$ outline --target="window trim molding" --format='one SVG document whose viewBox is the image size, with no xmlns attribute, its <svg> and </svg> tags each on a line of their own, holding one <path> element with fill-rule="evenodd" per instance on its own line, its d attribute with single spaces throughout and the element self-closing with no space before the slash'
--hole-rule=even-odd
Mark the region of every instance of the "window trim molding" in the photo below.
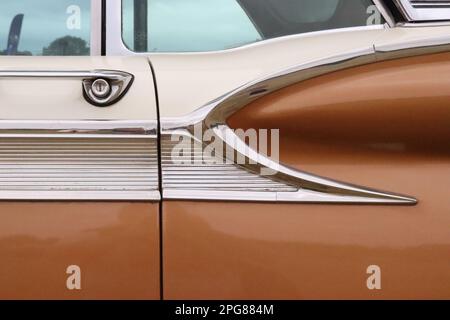
<svg viewBox="0 0 450 320">
<path fill-rule="evenodd" d="M 377 3 L 378 1 L 374 0 L 374 3 L 380 11 L 384 19 L 388 22 L 384 24 L 343 28 L 329 29 L 318 31 L 304 33 L 284 36 L 260 41 L 233 48 L 220 50 L 191 52 L 135 52 L 130 50 L 123 41 L 122 32 L 122 0 L 108 0 L 108 4 L 106 8 L 106 27 L 107 31 L 106 38 L 106 56 L 128 56 L 132 55 L 143 56 L 147 56 L 152 54 L 165 55 L 163 54 L 178 55 L 187 55 L 207 53 L 231 52 L 277 41 L 289 39 L 301 38 L 307 36 L 323 34 L 328 34 L 344 32 L 371 30 L 379 30 L 392 27 L 389 22 L 388 17 L 386 17 L 387 11 L 382 11 Z"/>
<path fill-rule="evenodd" d="M 91 28 L 90 51 L 90 56 L 100 56 L 102 53 L 102 0 L 91 0 Z"/>
<path fill-rule="evenodd" d="M 448 22 L 450 19 L 450 9 L 445 5 L 445 2 L 441 8 L 438 1 L 434 1 L 427 0 L 428 4 L 424 7 L 420 6 L 422 5 L 412 3 L 411 0 L 395 0 L 394 2 L 396 6 L 400 11 L 406 20 L 410 23 L 419 23 L 423 22 L 427 23 L 432 22 Z M 429 7 L 427 6 L 434 6 L 435 7 Z"/>
<path fill-rule="evenodd" d="M 391 13 L 389 9 L 382 0 L 372 0 L 374 4 L 378 9 L 389 27 L 395 27 L 396 24 L 395 19 Z"/>
</svg>

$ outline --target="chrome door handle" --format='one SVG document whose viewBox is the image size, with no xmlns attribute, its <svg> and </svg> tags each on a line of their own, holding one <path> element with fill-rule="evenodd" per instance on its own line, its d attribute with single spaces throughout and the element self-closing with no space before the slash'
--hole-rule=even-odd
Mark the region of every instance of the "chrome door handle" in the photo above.
<svg viewBox="0 0 450 320">
<path fill-rule="evenodd" d="M 10 70 L 6 71 L 0 71 L 0 78 L 47 78 L 80 79 L 82 82 L 83 94 L 85 99 L 91 104 L 100 107 L 106 107 L 116 103 L 123 97 L 131 86 L 134 80 L 134 76 L 127 72 L 112 70 L 75 71 L 25 71 Z"/>
</svg>

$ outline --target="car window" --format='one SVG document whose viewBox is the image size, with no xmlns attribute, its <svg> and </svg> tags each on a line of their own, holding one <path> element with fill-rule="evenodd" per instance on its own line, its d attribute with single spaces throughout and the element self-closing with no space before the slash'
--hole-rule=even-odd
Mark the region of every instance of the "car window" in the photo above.
<svg viewBox="0 0 450 320">
<path fill-rule="evenodd" d="M 123 32 L 125 44 L 134 50 L 141 51 L 202 51 L 217 50 L 262 40 L 261 36 L 241 6 L 234 0 L 161 0 L 139 1 L 147 3 L 146 7 L 148 15 L 143 19 L 147 19 L 148 36 L 143 39 L 145 46 L 139 44 L 140 40 L 135 34 L 143 31 L 136 28 L 141 24 L 137 23 L 139 11 L 135 14 L 135 0 L 123 0 Z"/>
<path fill-rule="evenodd" d="M 123 0 L 123 39 L 126 46 L 135 52 L 189 52 L 222 50 L 277 37 L 314 31 L 385 23 L 371 0 Z"/>
<path fill-rule="evenodd" d="M 90 55 L 90 0 L 20 0 L 8 1 L 2 0 L 0 4 L 0 55 L 73 56 Z"/>
</svg>

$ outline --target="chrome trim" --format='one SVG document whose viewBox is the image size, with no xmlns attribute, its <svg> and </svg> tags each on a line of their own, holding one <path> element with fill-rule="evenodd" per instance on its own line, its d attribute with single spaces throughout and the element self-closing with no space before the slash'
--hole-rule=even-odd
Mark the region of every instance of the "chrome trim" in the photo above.
<svg viewBox="0 0 450 320">
<path fill-rule="evenodd" d="M 0 120 L 0 200 L 42 200 L 133 201 L 157 201 L 161 199 L 159 189 L 159 175 L 156 121 L 10 121 Z"/>
<path fill-rule="evenodd" d="M 408 204 L 415 203 L 415 199 L 405 196 L 375 190 L 339 182 L 317 176 L 296 170 L 275 162 L 253 150 L 243 141 L 227 126 L 227 125 L 224 124 L 220 125 L 214 125 L 212 129 L 217 137 L 229 147 L 235 147 L 236 152 L 242 156 L 248 159 L 242 167 L 256 175 L 264 169 L 271 169 L 275 174 L 269 177 L 276 181 L 283 182 L 288 185 L 294 186 L 299 190 L 295 193 L 277 193 L 277 200 L 307 202 L 353 202 L 358 199 L 358 203 L 387 203 Z M 252 166 L 252 162 L 257 164 Z"/>
<path fill-rule="evenodd" d="M 396 26 L 395 19 L 392 15 L 390 11 L 382 0 L 373 0 L 374 3 L 385 20 L 388 26 L 390 27 L 394 27 Z"/>
<path fill-rule="evenodd" d="M 13 135 L 22 135 L 33 137 L 41 137 L 44 135 L 52 136 L 79 137 L 102 137 L 109 136 L 119 138 L 141 138 L 157 138 L 157 121 L 118 121 L 114 120 L 108 121 L 69 121 L 49 120 L 45 121 L 35 120 L 0 120 L 0 137 L 10 137 Z"/>
<path fill-rule="evenodd" d="M 397 7 L 401 12 L 408 22 L 422 22 L 441 21 L 450 20 L 450 1 L 436 0 L 423 0 L 419 1 L 415 0 L 394 0 L 394 2 Z"/>
<path fill-rule="evenodd" d="M 371 46 L 316 61 L 304 63 L 261 79 L 251 82 L 237 89 L 217 100 L 207 105 L 200 110 L 206 116 L 202 117 L 207 128 L 211 128 L 219 124 L 224 124 L 226 119 L 249 103 L 273 92 L 298 82 L 332 72 L 360 65 L 376 62 L 374 47 Z"/>
<path fill-rule="evenodd" d="M 411 40 L 400 42 L 386 43 L 382 45 L 376 46 L 375 53 L 377 61 L 382 61 L 428 54 L 441 53 L 450 51 L 450 36 L 441 36 L 432 38 L 417 40 Z"/>
<path fill-rule="evenodd" d="M 22 191 L 4 191 L 0 190 L 0 200 L 5 201 L 109 201 L 152 201 L 152 202 L 161 200 L 160 191 L 140 191 L 126 192 L 116 191 L 118 192 L 110 191 L 106 192 L 88 191 L 42 191 L 37 192 L 35 191 L 26 192 Z"/>
<path fill-rule="evenodd" d="M 439 21 L 437 22 L 419 22 L 421 23 L 415 22 L 401 22 L 396 24 L 397 27 L 409 28 L 413 28 L 422 27 L 420 28 L 427 27 L 443 27 L 450 26 L 450 21 Z"/>
<path fill-rule="evenodd" d="M 201 195 L 205 191 L 214 193 L 218 192 L 229 197 L 235 197 L 228 191 L 232 191 L 240 195 L 250 193 L 255 194 L 259 194 L 260 199 L 265 200 L 270 193 L 285 192 L 292 192 L 297 190 L 296 188 L 252 173 L 235 165 L 221 161 L 216 162 L 217 158 L 203 153 L 203 149 L 201 144 L 190 139 L 182 140 L 184 142 L 174 141 L 164 134 L 161 142 L 162 148 L 161 153 L 163 177 L 163 189 L 172 194 L 183 191 L 192 192 L 193 198 L 199 191 Z M 177 155 L 173 155 L 174 146 L 181 146 L 185 149 L 191 149 L 190 154 Z M 189 138 L 189 136 L 172 136 L 175 140 L 183 138 Z"/>
<path fill-rule="evenodd" d="M 187 55 L 224 52 L 233 52 L 239 50 L 243 50 L 258 46 L 273 43 L 271 42 L 284 41 L 290 39 L 302 38 L 306 36 L 360 31 L 367 30 L 382 30 L 391 25 L 389 24 L 384 25 L 382 24 L 378 25 L 360 26 L 344 28 L 324 30 L 306 33 L 290 35 L 281 37 L 273 38 L 256 42 L 233 48 L 213 51 L 199 52 L 147 52 L 139 53 L 131 51 L 123 42 L 122 33 L 122 0 L 108 0 L 106 7 L 107 17 L 106 22 L 107 26 L 106 45 L 106 55 L 125 56 L 135 55 L 150 56 L 154 54 L 161 55 Z M 384 17 L 386 18 L 382 12 L 381 12 Z"/>
<path fill-rule="evenodd" d="M 408 198 L 404 201 L 395 199 L 377 199 L 363 198 L 355 196 L 327 195 L 317 192 L 306 190 L 300 190 L 296 192 L 262 192 L 240 191 L 214 191 L 190 190 L 164 189 L 163 194 L 163 199 L 168 200 L 184 200 L 227 201 L 250 202 L 288 203 L 321 204 L 333 204 L 352 205 L 356 204 L 367 205 L 415 205 L 418 201 Z"/>
<path fill-rule="evenodd" d="M 214 163 L 214 159 L 209 157 L 202 153 L 203 149 L 199 142 L 191 154 L 174 159 L 171 154 L 175 143 L 169 139 L 169 134 L 165 133 L 162 137 L 162 163 L 163 199 L 170 199 L 245 201 L 278 202 L 320 203 L 348 203 L 383 204 L 411 204 L 414 199 L 398 195 L 388 194 L 377 191 L 344 184 L 315 176 L 285 167 L 255 152 L 237 137 L 231 129 L 226 126 L 213 129 L 216 137 L 226 142 L 241 155 L 247 154 L 249 159 L 255 160 L 256 165 L 236 165 L 230 162 Z M 277 173 L 273 176 L 264 176 L 259 174 L 263 167 L 272 169 Z M 186 164 L 177 163 L 180 159 L 190 161 Z"/>
<path fill-rule="evenodd" d="M 79 79 L 82 81 L 83 93 L 84 97 L 89 103 L 99 107 L 106 107 L 118 102 L 126 93 L 132 84 L 134 79 L 133 75 L 129 73 L 121 71 L 109 70 L 79 71 L 66 71 L 34 70 L 0 70 L 0 78 L 46 78 L 69 79 Z M 95 95 L 92 89 L 92 83 L 98 79 L 103 79 L 109 82 L 111 90 L 108 96 L 104 97 L 100 97 Z"/>
<path fill-rule="evenodd" d="M 385 204 L 413 205 L 417 203 L 416 198 L 361 187 L 336 181 L 295 170 L 274 162 L 251 149 L 246 143 L 239 139 L 227 125 L 226 120 L 233 114 L 253 101 L 278 90 L 299 82 L 332 72 L 362 65 L 404 57 L 443 52 L 450 50 L 450 37 L 429 38 L 426 42 L 408 42 L 369 47 L 312 62 L 302 64 L 249 83 L 236 89 L 213 101 L 185 117 L 161 119 L 161 133 L 163 137 L 183 134 L 195 138 L 194 127 L 198 125 L 204 128 L 213 130 L 215 137 L 233 149 L 238 154 L 246 158 L 246 164 L 239 167 L 258 176 L 262 168 L 271 169 L 277 173 L 273 176 L 265 177 L 289 186 L 297 187 L 297 192 L 263 192 L 255 194 L 249 190 L 232 191 L 210 190 L 196 186 L 197 190 L 182 190 L 170 187 L 163 190 L 164 197 L 168 199 L 240 200 L 255 201 L 268 201 L 310 203 Z M 165 182 L 164 178 L 167 173 L 166 169 L 163 165 L 163 187 Z"/>
<path fill-rule="evenodd" d="M 122 0 L 108 0 L 106 6 L 106 27 L 107 31 L 106 36 L 106 55 L 126 56 L 133 55 L 138 55 L 127 48 L 123 42 L 122 37 Z"/>
<path fill-rule="evenodd" d="M 102 0 L 91 0 L 91 28 L 90 51 L 90 56 L 101 56 L 102 30 Z"/>
</svg>

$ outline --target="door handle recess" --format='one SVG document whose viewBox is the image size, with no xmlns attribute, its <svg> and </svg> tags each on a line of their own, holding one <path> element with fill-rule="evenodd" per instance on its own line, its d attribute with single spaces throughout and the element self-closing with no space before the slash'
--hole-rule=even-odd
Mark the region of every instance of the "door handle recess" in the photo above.
<svg viewBox="0 0 450 320">
<path fill-rule="evenodd" d="M 134 80 L 134 76 L 127 72 L 112 70 L 75 71 L 21 71 L 9 70 L 7 71 L 0 71 L 0 78 L 50 78 L 73 79 L 80 79 L 82 82 L 83 95 L 87 102 L 98 107 L 105 107 L 110 106 L 116 103 L 124 96 L 131 86 Z"/>
</svg>

